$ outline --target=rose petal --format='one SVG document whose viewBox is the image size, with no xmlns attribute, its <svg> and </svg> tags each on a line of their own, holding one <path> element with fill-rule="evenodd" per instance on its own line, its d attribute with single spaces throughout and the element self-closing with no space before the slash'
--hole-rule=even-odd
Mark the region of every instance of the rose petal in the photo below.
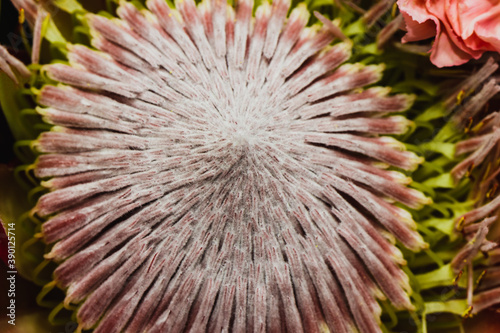
<svg viewBox="0 0 500 333">
<path fill-rule="evenodd" d="M 500 3 L 493 10 L 486 13 L 479 18 L 477 20 L 475 24 L 475 32 L 478 37 L 483 41 L 490 44 L 488 48 L 484 47 L 485 49 L 493 51 L 500 52 Z"/>
<path fill-rule="evenodd" d="M 440 68 L 450 66 L 455 66 L 463 64 L 470 60 L 472 56 L 455 45 L 452 40 L 447 33 L 443 33 L 438 35 L 435 41 L 431 50 L 431 62 L 435 65 Z"/>
</svg>

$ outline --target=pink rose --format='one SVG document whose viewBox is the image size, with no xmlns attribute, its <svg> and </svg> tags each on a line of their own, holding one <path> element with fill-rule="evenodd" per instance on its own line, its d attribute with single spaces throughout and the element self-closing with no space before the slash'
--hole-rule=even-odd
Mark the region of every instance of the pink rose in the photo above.
<svg viewBox="0 0 500 333">
<path fill-rule="evenodd" d="M 398 5 L 406 23 L 407 33 L 403 38 L 403 42 L 422 40 L 435 36 L 435 40 L 431 50 L 431 62 L 438 67 L 461 65 L 473 58 L 477 59 L 486 51 L 493 51 L 500 52 L 500 0 L 398 0 Z"/>
</svg>

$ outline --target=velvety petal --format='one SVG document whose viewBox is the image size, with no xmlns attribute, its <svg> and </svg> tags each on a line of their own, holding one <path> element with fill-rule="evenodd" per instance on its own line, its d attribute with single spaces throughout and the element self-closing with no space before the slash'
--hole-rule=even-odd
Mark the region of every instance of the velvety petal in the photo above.
<svg viewBox="0 0 500 333">
<path fill-rule="evenodd" d="M 253 0 L 240 1 L 234 8 L 225 1 L 178 0 L 172 7 L 163 0 L 148 0 L 144 9 L 139 11 L 132 2 L 119 1 L 116 19 L 92 14 L 84 15 L 90 29 L 90 46 L 67 45 L 69 64 L 54 63 L 41 67 L 57 85 L 47 84 L 39 90 L 36 110 L 52 128 L 42 133 L 31 145 L 39 154 L 33 169 L 46 191 L 31 212 L 44 219 L 40 234 L 51 247 L 45 258 L 59 264 L 54 274 L 56 284 L 67 291 L 64 306 L 77 305 L 76 318 L 81 328 L 102 332 L 263 331 L 324 332 L 380 331 L 381 299 L 387 299 L 400 309 L 412 310 L 410 281 L 400 266 L 406 263 L 400 250 L 390 241 L 396 239 L 415 252 L 427 247 L 405 205 L 416 209 L 432 201 L 408 186 L 412 179 L 388 167 L 414 170 L 422 159 L 389 134 L 404 134 L 411 124 L 402 116 L 388 115 L 409 109 L 415 96 L 391 93 L 389 88 L 369 87 L 382 78 L 384 65 L 348 63 L 353 45 L 333 22 L 318 14 L 321 24 L 306 27 L 311 13 L 301 3 L 288 14 L 292 2 L 283 0 L 255 4 Z M 384 0 L 364 17 L 373 24 L 393 1 Z M 332 44 L 337 37 L 345 41 Z"/>
<path fill-rule="evenodd" d="M 448 20 L 451 25 L 453 30 L 464 42 L 466 46 L 473 50 L 492 50 L 491 46 L 485 41 L 478 36 L 476 30 L 479 26 L 479 22 L 490 17 L 498 18 L 494 5 L 492 1 L 461 1 L 447 0 L 446 5 L 447 9 L 446 13 Z"/>
<path fill-rule="evenodd" d="M 500 2 L 495 7 L 490 10 L 482 15 L 476 21 L 474 26 L 475 28 L 474 32 L 478 39 L 487 44 L 486 45 L 476 45 L 472 43 L 467 39 L 464 41 L 472 48 L 478 49 L 481 46 L 483 50 L 488 50 L 493 51 L 500 52 L 500 19 L 499 21 L 500 13 Z"/>
<path fill-rule="evenodd" d="M 442 32 L 437 36 L 435 41 L 431 50 L 431 62 L 435 65 L 440 68 L 444 67 L 455 66 L 463 64 L 470 60 L 472 57 L 470 54 L 464 51 L 454 43 L 451 37 L 446 32 Z"/>
<path fill-rule="evenodd" d="M 498 286 L 497 288 L 482 292 L 474 296 L 473 303 L 473 309 L 474 313 L 477 313 L 481 311 L 499 303 L 500 303 L 500 289 Z"/>
<path fill-rule="evenodd" d="M 408 32 L 403 38 L 403 42 L 415 41 L 431 37 L 435 34 L 435 39 L 431 53 L 431 62 L 440 67 L 461 65 L 472 58 L 478 59 L 485 50 L 492 48 L 485 48 L 485 41 L 481 42 L 482 46 L 478 46 L 478 40 L 477 35 L 470 30 L 469 25 L 475 27 L 475 23 L 462 15 L 462 9 L 470 4 L 461 2 L 449 0 L 443 1 L 430 0 L 412 1 L 406 1 L 400 0 L 398 4 L 405 20 Z M 483 6 L 480 5 L 473 12 L 475 13 L 487 10 L 487 5 Z M 470 10 L 468 15 L 472 15 Z M 490 39 L 495 39 L 490 35 Z M 465 42 L 464 38 L 469 38 Z"/>
<path fill-rule="evenodd" d="M 437 30 L 436 40 L 431 51 L 431 60 L 437 67 L 454 66 L 462 64 L 473 58 L 479 58 L 483 52 L 475 51 L 466 46 L 464 42 L 459 35 L 459 32 L 454 30 L 447 16 L 447 8 L 445 2 L 433 0 L 426 0 L 426 6 L 429 12 L 437 17 L 440 21 L 440 25 Z"/>
<path fill-rule="evenodd" d="M 401 12 L 410 17 L 415 21 L 421 24 L 429 20 L 433 20 L 437 18 L 427 10 L 426 4 L 427 0 L 397 0 L 397 4 Z"/>
<path fill-rule="evenodd" d="M 18 79 L 13 69 L 20 75 L 25 78 L 29 77 L 31 74 L 29 69 L 19 60 L 16 57 L 12 56 L 4 46 L 0 45 L 0 71 L 6 73 L 17 85 Z"/>
<path fill-rule="evenodd" d="M 402 14 L 405 21 L 407 33 L 402 40 L 404 43 L 409 42 L 422 40 L 430 38 L 435 36 L 436 32 L 437 20 L 431 19 L 427 20 L 423 23 L 419 23 L 413 19 L 410 15 L 403 12 Z"/>
<path fill-rule="evenodd" d="M 416 41 L 430 38 L 436 35 L 436 30 L 439 25 L 439 20 L 427 10 L 425 0 L 412 1 L 404 0 L 398 0 L 397 4 L 403 16 L 406 26 L 407 33 L 401 41 L 406 42 Z"/>
<path fill-rule="evenodd" d="M 483 25 L 483 27 L 491 29 L 494 25 L 498 25 L 498 20 L 489 20 L 490 18 L 494 19 L 498 19 L 498 7 L 500 4 L 499 0 L 464 0 L 460 1 L 450 0 L 446 0 L 447 11 L 446 13 L 450 23 L 457 34 L 459 36 L 464 40 L 466 40 L 474 34 L 475 30 Z M 485 27 L 481 22 L 485 20 L 490 22 Z"/>
</svg>

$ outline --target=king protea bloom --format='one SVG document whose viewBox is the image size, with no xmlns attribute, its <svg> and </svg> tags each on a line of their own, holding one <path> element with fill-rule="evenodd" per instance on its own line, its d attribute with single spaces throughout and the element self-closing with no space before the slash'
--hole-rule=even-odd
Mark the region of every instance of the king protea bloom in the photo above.
<svg viewBox="0 0 500 333">
<path fill-rule="evenodd" d="M 413 102 L 413 95 L 392 95 L 389 88 L 372 85 L 381 79 L 384 66 L 349 63 L 352 44 L 334 23 L 317 14 L 324 25 L 307 26 L 311 14 L 302 3 L 292 9 L 290 0 L 263 1 L 256 9 L 252 0 L 240 0 L 234 8 L 223 1 L 179 0 L 172 9 L 164 0 L 148 0 L 143 11 L 122 0 L 113 19 L 88 13 L 84 18 L 90 28 L 91 46 L 67 45 L 69 64 L 55 63 L 41 67 L 51 82 L 38 91 L 37 110 L 46 123 L 55 125 L 31 144 L 40 155 L 34 165 L 35 173 L 49 192 L 40 197 L 32 213 L 45 218 L 40 235 L 53 248 L 44 256 L 59 263 L 53 278 L 65 292 L 64 306 L 78 305 L 76 317 L 81 330 L 95 328 L 95 332 L 228 332 L 330 332 L 381 332 L 379 300 L 387 299 L 398 309 L 415 309 L 409 298 L 411 291 L 408 277 L 400 267 L 406 263 L 394 240 L 415 252 L 426 247 L 409 212 L 401 207 L 418 208 L 431 201 L 420 192 L 406 186 L 412 180 L 398 170 L 414 170 L 422 160 L 390 135 L 403 134 L 411 123 L 404 116 L 389 114 L 407 110 Z"/>
<path fill-rule="evenodd" d="M 500 112 L 489 112 L 486 116 L 478 117 L 478 112 L 486 101 L 500 92 L 500 88 L 495 79 L 489 79 L 483 86 L 454 116 L 452 120 L 457 128 L 461 129 L 465 127 L 470 137 L 456 144 L 455 154 L 467 156 L 450 171 L 453 177 L 458 180 L 464 177 L 472 177 L 477 179 L 471 191 L 470 197 L 475 201 L 475 207 L 460 217 L 457 221 L 456 229 L 461 232 L 468 243 L 460 250 L 452 261 L 451 266 L 456 273 L 467 272 L 467 299 L 470 313 L 475 314 L 500 302 L 500 289 L 499 285 L 500 267 L 500 250 L 497 243 L 486 238 L 493 223 L 497 222 L 500 211 L 500 196 L 497 189 L 500 170 Z M 473 265 L 480 252 L 487 254 L 488 260 L 482 265 Z M 497 70 L 499 66 L 490 59 L 481 70 Z M 480 272 L 478 280 L 474 281 L 474 269 Z"/>
</svg>

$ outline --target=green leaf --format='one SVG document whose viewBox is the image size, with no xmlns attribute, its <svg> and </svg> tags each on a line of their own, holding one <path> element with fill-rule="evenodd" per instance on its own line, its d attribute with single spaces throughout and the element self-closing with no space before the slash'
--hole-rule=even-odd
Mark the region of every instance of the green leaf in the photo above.
<svg viewBox="0 0 500 333">
<path fill-rule="evenodd" d="M 427 227 L 432 227 L 438 230 L 451 237 L 456 238 L 456 235 L 454 231 L 456 220 L 455 218 L 444 219 L 437 218 L 433 218 L 426 220 L 419 223 Z"/>
<path fill-rule="evenodd" d="M 437 287 L 442 287 L 449 286 L 453 285 L 453 281 L 457 275 L 453 271 L 450 264 L 447 264 L 437 269 L 427 273 L 416 275 L 416 279 L 418 282 L 422 290 L 429 289 Z M 458 283 L 460 287 L 465 287 L 465 279 L 461 279 Z"/>
<path fill-rule="evenodd" d="M 345 28 L 343 31 L 346 36 L 351 36 L 355 35 L 364 34 L 366 30 L 366 26 L 362 18 L 356 21 Z"/>
<path fill-rule="evenodd" d="M 20 110 L 25 108 L 26 106 L 22 99 L 19 98 L 19 87 L 5 74 L 0 72 L 0 104 L 10 129 L 13 135 L 16 140 L 28 139 L 32 139 L 32 134 L 29 128 L 28 129 L 19 116 Z"/>
<path fill-rule="evenodd" d="M 16 182 L 12 171 L 5 164 L 0 164 L 0 182 L 2 185 L 2 191 L 0 191 L 0 218 L 6 226 L 10 224 L 14 224 L 16 228 L 12 231 L 15 233 L 15 247 L 16 251 L 15 264 L 18 271 L 22 276 L 28 278 L 33 267 L 27 262 L 26 262 L 21 254 L 21 246 L 26 240 L 32 237 L 19 223 L 20 216 L 30 208 L 26 199 L 26 193 L 22 190 L 20 188 Z"/>
<path fill-rule="evenodd" d="M 434 96 L 438 93 L 438 86 L 428 81 L 420 80 L 405 80 L 405 81 L 397 84 L 393 86 L 393 92 L 415 92 L 415 88 L 421 90 L 427 94 L 427 95 Z"/>
<path fill-rule="evenodd" d="M 65 11 L 69 13 L 80 12 L 85 10 L 78 1 L 74 0 L 52 0 L 52 4 Z"/>
<path fill-rule="evenodd" d="M 379 55 L 383 52 L 380 50 L 379 50 L 376 43 L 372 43 L 363 47 L 361 50 L 362 53 L 375 55 Z"/>
<path fill-rule="evenodd" d="M 453 188 L 455 187 L 455 183 L 453 178 L 450 173 L 445 173 L 433 178 L 431 178 L 422 183 L 426 186 L 428 186 L 434 188 Z"/>
<path fill-rule="evenodd" d="M 47 16 L 44 21 L 42 25 L 42 36 L 46 39 L 51 43 L 58 43 L 64 46 L 67 42 L 59 30 L 50 16 Z"/>
<path fill-rule="evenodd" d="M 435 196 L 435 192 L 432 187 L 430 187 L 418 182 L 412 182 L 411 185 L 411 187 L 425 193 L 431 195 L 429 196 L 433 197 Z"/>
<path fill-rule="evenodd" d="M 450 160 L 454 159 L 455 153 L 455 144 L 447 142 L 438 142 L 432 141 L 434 142 L 422 143 L 420 147 L 426 150 L 428 150 L 440 153 L 445 156 L 449 158 Z"/>
<path fill-rule="evenodd" d="M 468 305 L 466 300 L 452 300 L 445 302 L 425 302 L 425 314 L 437 313 L 446 312 L 455 314 L 459 315 L 463 315 L 467 309 Z"/>
<path fill-rule="evenodd" d="M 332 4 L 331 0 L 313 0 L 311 4 L 311 8 L 318 8 L 322 6 L 328 6 Z"/>
<path fill-rule="evenodd" d="M 464 134 L 459 132 L 456 126 L 453 122 L 449 122 L 444 126 L 443 127 L 436 136 L 434 140 L 439 142 L 450 141 L 454 141 L 458 139 L 459 137 L 463 135 Z"/>
<path fill-rule="evenodd" d="M 448 112 L 442 103 L 439 103 L 432 106 L 423 112 L 423 113 L 416 117 L 415 121 L 422 122 L 427 122 L 431 120 L 433 120 L 444 117 Z"/>
</svg>

